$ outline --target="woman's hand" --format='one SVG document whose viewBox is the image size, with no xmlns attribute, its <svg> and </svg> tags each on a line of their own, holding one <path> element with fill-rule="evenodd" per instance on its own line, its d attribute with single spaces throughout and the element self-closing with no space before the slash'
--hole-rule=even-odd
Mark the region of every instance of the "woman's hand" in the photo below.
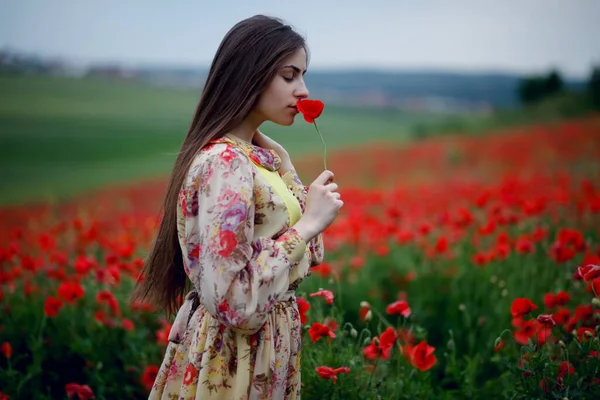
<svg viewBox="0 0 600 400">
<path fill-rule="evenodd" d="M 293 165 L 290 157 L 287 151 L 281 145 L 258 130 L 256 130 L 252 140 L 254 144 L 260 147 L 271 150 L 275 151 L 279 156 L 281 160 L 281 165 L 279 171 L 282 176 L 293 168 Z"/>
<path fill-rule="evenodd" d="M 311 185 L 307 196 L 306 205 L 303 215 L 299 221 L 293 226 L 303 239 L 307 242 L 326 229 L 334 220 L 343 204 L 338 191 L 338 185 L 332 182 L 334 174 L 330 171 L 326 170 L 321 173 Z"/>
</svg>

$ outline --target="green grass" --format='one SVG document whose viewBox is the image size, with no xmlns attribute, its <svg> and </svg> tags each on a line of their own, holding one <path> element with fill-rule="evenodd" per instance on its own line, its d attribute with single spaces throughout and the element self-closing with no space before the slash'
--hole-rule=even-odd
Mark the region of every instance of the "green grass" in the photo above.
<svg viewBox="0 0 600 400">
<path fill-rule="evenodd" d="M 176 154 L 186 133 L 200 94 L 200 90 L 180 90 L 145 86 L 138 83 L 91 79 L 83 80 L 41 76 L 0 75 L 0 167 L 4 172 L 4 177 L 0 183 L 0 204 L 5 204 L 62 199 L 107 184 L 165 175 L 169 173 Z M 327 106 L 319 121 L 319 127 L 324 136 L 329 151 L 376 140 L 408 140 L 415 125 L 432 124 L 439 118 L 388 110 L 349 109 Z M 285 146 L 293 157 L 322 150 L 322 144 L 312 124 L 305 123 L 299 115 L 294 126 L 286 128 L 267 123 L 260 129 Z"/>
</svg>

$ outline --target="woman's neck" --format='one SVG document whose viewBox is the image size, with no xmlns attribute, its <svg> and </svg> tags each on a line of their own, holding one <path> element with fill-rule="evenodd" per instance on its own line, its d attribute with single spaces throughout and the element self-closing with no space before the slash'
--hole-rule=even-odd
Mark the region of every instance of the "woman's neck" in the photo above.
<svg viewBox="0 0 600 400">
<path fill-rule="evenodd" d="M 229 131 L 227 134 L 235 136 L 238 138 L 251 143 L 256 131 L 263 121 L 255 117 L 251 114 L 240 124 L 236 127 Z"/>
</svg>

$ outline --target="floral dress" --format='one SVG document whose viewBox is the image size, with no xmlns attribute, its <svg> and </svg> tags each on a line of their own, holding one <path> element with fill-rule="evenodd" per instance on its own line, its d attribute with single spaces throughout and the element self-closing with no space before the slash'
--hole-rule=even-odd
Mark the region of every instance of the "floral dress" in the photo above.
<svg viewBox="0 0 600 400">
<path fill-rule="evenodd" d="M 309 267 L 322 263 L 323 247 L 321 234 L 307 244 L 293 227 L 304 208 L 307 190 L 293 169 L 282 176 L 277 172 L 282 161 L 274 151 L 264 149 L 231 135 L 227 135 L 203 148 L 192 164 L 180 192 L 177 210 L 179 240 L 183 255 L 185 272 L 194 286 L 178 312 L 169 336 L 169 344 L 151 392 L 149 399 L 300 399 L 301 321 L 295 298 L 295 291 L 301 281 L 310 274 Z"/>
</svg>

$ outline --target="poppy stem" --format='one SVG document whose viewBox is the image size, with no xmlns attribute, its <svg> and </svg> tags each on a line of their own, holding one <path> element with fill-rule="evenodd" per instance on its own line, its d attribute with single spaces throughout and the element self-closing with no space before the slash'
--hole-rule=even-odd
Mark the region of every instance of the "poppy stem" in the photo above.
<svg viewBox="0 0 600 400">
<path fill-rule="evenodd" d="M 316 123 L 316 120 L 313 121 L 313 122 L 316 129 L 321 139 L 324 151 L 324 169 L 327 170 L 326 157 L 327 151 L 325 142 L 321 133 L 320 132 Z"/>
</svg>

